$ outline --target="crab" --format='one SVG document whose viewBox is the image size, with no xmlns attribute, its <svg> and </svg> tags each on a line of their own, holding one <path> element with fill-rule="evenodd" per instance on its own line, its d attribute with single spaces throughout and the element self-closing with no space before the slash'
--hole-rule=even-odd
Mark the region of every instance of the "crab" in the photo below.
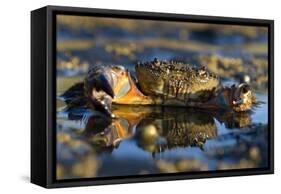
<svg viewBox="0 0 281 194">
<path fill-rule="evenodd" d="M 78 83 L 65 92 L 61 97 L 68 105 L 68 107 L 85 106 L 90 107 L 111 117 L 116 117 L 112 112 L 112 104 L 139 105 L 173 106 L 198 108 L 200 109 L 217 110 L 222 109 L 237 112 L 249 111 L 255 103 L 256 99 L 251 89 L 249 84 L 245 83 L 235 84 L 231 86 L 222 86 L 221 82 L 218 76 L 208 71 L 206 67 L 197 67 L 179 62 L 155 60 L 143 63 L 139 63 L 135 65 L 135 77 L 132 76 L 131 73 L 122 66 L 94 66 L 88 72 L 83 83 Z"/>
</svg>

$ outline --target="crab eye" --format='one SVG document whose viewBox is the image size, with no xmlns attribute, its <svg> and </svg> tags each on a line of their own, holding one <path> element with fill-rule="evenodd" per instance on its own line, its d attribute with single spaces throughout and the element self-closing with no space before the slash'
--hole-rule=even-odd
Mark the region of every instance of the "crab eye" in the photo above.
<svg viewBox="0 0 281 194">
<path fill-rule="evenodd" d="M 207 72 L 205 71 L 200 71 L 199 73 L 200 77 L 205 78 L 208 76 Z"/>
<path fill-rule="evenodd" d="M 207 77 L 207 73 L 205 71 L 202 76 L 205 77 Z"/>
</svg>

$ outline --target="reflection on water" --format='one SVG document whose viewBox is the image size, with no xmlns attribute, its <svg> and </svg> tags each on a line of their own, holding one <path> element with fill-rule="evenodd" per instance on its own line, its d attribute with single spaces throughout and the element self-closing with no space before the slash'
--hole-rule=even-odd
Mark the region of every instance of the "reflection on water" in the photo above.
<svg viewBox="0 0 281 194">
<path fill-rule="evenodd" d="M 267 151 L 266 142 L 267 126 L 264 124 L 252 124 L 252 118 L 256 115 L 248 112 L 239 113 L 227 112 L 209 112 L 198 110 L 182 108 L 153 107 L 149 106 L 114 106 L 114 113 L 117 119 L 110 119 L 91 111 L 85 109 L 65 111 L 58 112 L 58 129 L 57 140 L 58 154 L 57 152 L 58 165 L 57 172 L 58 178 L 72 178 L 102 176 L 125 175 L 132 175 L 136 174 L 204 170 L 250 168 L 266 166 Z"/>
<path fill-rule="evenodd" d="M 65 111 L 63 102 L 57 100 L 57 174 L 57 178 L 61 179 L 149 174 L 191 171 L 199 171 L 266 167 L 268 160 L 268 136 L 267 132 L 268 114 L 267 90 L 268 82 L 268 33 L 267 28 L 250 26 L 206 24 L 202 23 L 174 22 L 87 17 L 67 16 L 57 16 L 57 97 L 75 83 L 82 81 L 91 66 L 106 65 L 122 65 L 134 75 L 134 65 L 139 61 L 144 62 L 158 58 L 162 60 L 174 60 L 198 66 L 203 65 L 221 78 L 223 85 L 247 80 L 254 89 L 259 101 L 264 102 L 250 112 L 244 113 L 222 112 L 209 112 L 192 109 L 154 107 L 146 106 L 114 106 L 114 113 L 118 118 L 113 120 L 104 117 L 100 114 L 86 109 L 74 109 Z"/>
</svg>

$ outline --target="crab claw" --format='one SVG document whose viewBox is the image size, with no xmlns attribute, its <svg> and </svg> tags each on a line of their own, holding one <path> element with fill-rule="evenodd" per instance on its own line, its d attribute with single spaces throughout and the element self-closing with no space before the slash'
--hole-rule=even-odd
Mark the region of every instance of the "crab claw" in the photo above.
<svg viewBox="0 0 281 194">
<path fill-rule="evenodd" d="M 112 77 L 111 72 L 109 67 L 95 67 L 91 69 L 90 69 L 87 76 L 84 81 L 84 88 L 86 95 L 90 100 L 91 98 L 92 105 L 94 109 L 106 114 L 106 116 L 114 117 L 114 116 L 111 112 L 111 108 L 112 100 L 115 96 L 114 91 L 114 82 Z"/>
<path fill-rule="evenodd" d="M 114 98 L 114 89 L 113 91 L 111 80 L 109 75 L 107 75 L 107 72 L 103 72 L 103 73 L 98 74 L 96 78 L 93 80 L 96 81 L 96 87 L 98 90 L 102 90 L 103 91 L 111 97 Z"/>
</svg>

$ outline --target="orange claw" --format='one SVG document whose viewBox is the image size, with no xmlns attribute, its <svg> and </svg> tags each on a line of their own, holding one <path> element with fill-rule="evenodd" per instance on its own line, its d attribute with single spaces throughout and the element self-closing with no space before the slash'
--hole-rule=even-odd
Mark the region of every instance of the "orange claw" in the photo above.
<svg viewBox="0 0 281 194">
<path fill-rule="evenodd" d="M 114 98 L 112 102 L 118 104 L 153 104 L 153 100 L 149 97 L 142 94 L 138 89 L 133 81 L 129 72 L 126 72 L 127 78 L 129 82 L 130 88 L 128 92 L 123 96 L 122 97 Z"/>
</svg>

